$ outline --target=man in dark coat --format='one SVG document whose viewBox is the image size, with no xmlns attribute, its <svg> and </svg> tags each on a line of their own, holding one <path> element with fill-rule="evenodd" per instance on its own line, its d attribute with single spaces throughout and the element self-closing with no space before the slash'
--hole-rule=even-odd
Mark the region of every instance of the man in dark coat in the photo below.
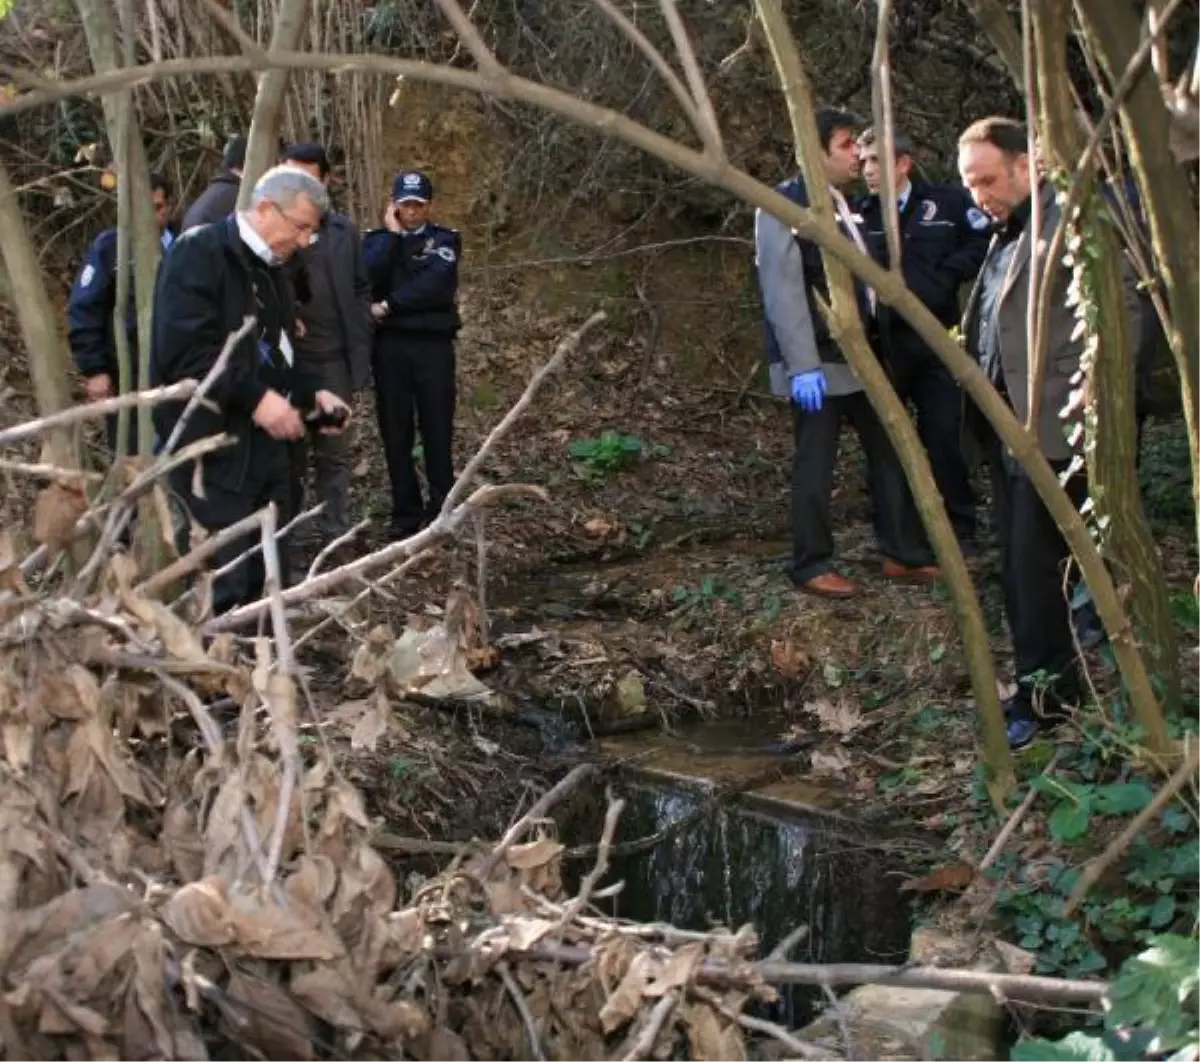
<svg viewBox="0 0 1200 1062">
<path fill-rule="evenodd" d="M 993 499 L 1002 552 L 1001 569 L 1006 617 L 1013 642 L 1016 692 L 1004 702 L 1010 744 L 1020 748 L 1034 739 L 1043 720 L 1056 718 L 1066 707 L 1079 703 L 1082 687 L 1063 577 L 1071 552 L 1025 470 L 972 406 L 967 420 L 985 445 L 992 472 Z M 964 314 L 962 333 L 968 349 L 1022 424 L 1028 420 L 1030 356 L 1026 329 L 1029 311 L 1029 271 L 1033 246 L 1048 247 L 1063 220 L 1053 184 L 1040 185 L 1040 232 L 1032 232 L 1032 180 L 1025 128 L 1011 119 L 991 116 L 968 126 L 959 139 L 958 162 L 963 181 L 977 204 L 996 222 L 996 231 Z M 1078 385 L 1084 341 L 1070 295 L 1071 269 L 1061 260 L 1040 265 L 1050 272 L 1050 302 L 1045 334 L 1046 370 L 1041 386 L 1039 417 L 1029 429 L 1075 505 L 1082 506 L 1089 490 L 1076 443 L 1080 415 L 1071 398 Z M 1141 333 L 1141 312 L 1133 270 L 1123 255 L 1121 265 L 1125 299 L 1134 338 Z"/>
<path fill-rule="evenodd" d="M 87 397 L 92 402 L 115 396 L 119 386 L 118 357 L 113 325 L 117 291 L 117 228 L 103 230 L 90 245 L 69 297 L 67 309 L 69 347 L 78 370 L 84 378 Z M 164 251 L 170 247 L 175 237 L 169 223 L 171 209 L 169 184 L 161 174 L 151 173 L 150 178 L 151 195 Z M 138 343 L 135 293 L 131 277 L 125 324 L 130 356 L 131 384 L 137 390 Z M 117 415 L 106 417 L 107 444 L 111 454 L 117 453 Z M 136 419 L 136 415 L 129 417 L 128 453 L 137 452 Z"/>
<path fill-rule="evenodd" d="M 973 282 L 986 255 L 992 222 L 973 202 L 962 185 L 932 183 L 914 177 L 911 141 L 900 131 L 894 135 L 893 190 L 898 203 L 901 268 L 907 286 L 948 329 L 960 320 L 959 294 L 964 285 Z M 962 393 L 946 367 L 900 315 L 883 306 L 878 315 L 881 352 L 898 396 L 915 407 L 917 429 L 930 458 L 933 475 L 960 543 L 967 550 L 977 549 L 975 500 L 962 447 Z M 871 194 L 860 203 L 868 245 L 877 262 L 889 265 L 881 187 L 883 176 L 879 143 L 872 128 L 858 136 L 863 175 Z"/>
<path fill-rule="evenodd" d="M 180 230 L 184 232 L 195 227 L 225 219 L 235 211 L 247 147 L 247 139 L 243 136 L 235 136 L 228 141 L 222 156 L 222 168 L 187 211 Z"/>
<path fill-rule="evenodd" d="M 258 180 L 249 209 L 187 233 L 174 244 L 160 268 L 156 296 L 152 381 L 157 386 L 207 376 L 228 339 L 249 315 L 257 319 L 251 332 L 239 343 L 208 395 L 218 408 L 197 407 L 186 422 L 177 445 L 225 432 L 234 438 L 232 445 L 203 457 L 199 470 L 186 465 L 171 476 L 171 487 L 196 522 L 210 534 L 237 523 L 273 501 L 284 519 L 289 511 L 290 461 L 288 444 L 312 429 L 317 416 L 349 418 L 347 403 L 328 390 L 308 391 L 295 369 L 294 336 L 295 308 L 282 266 L 317 233 L 328 199 L 324 185 L 307 174 L 290 167 L 275 167 Z M 212 608 L 218 613 L 258 598 L 262 590 L 265 569 L 258 554 L 215 582 Z M 184 407 L 172 404 L 155 408 L 155 428 L 164 441 L 171 439 Z M 245 535 L 222 546 L 212 558 L 217 568 L 249 548 Z M 342 427 L 325 423 L 316 430 L 336 433 Z M 182 529 L 180 550 L 187 549 L 187 528 Z"/>
<path fill-rule="evenodd" d="M 395 177 L 392 199 L 385 214 L 385 227 L 369 233 L 364 241 L 364 254 L 371 283 L 376 334 L 373 358 L 377 410 L 392 487 L 392 537 L 406 538 L 435 517 L 453 484 L 452 444 L 456 393 L 454 338 L 461 325 L 456 303 L 461 239 L 458 232 L 429 221 L 433 186 L 425 174 L 408 170 Z M 428 505 L 424 505 L 413 461 L 414 405 L 424 447 L 429 493 Z"/>
<path fill-rule="evenodd" d="M 310 244 L 293 258 L 300 325 L 297 342 L 297 370 L 313 391 L 328 389 L 347 403 L 369 384 L 373 336 L 370 283 L 366 273 L 358 231 L 346 215 L 328 210 Z M 353 441 L 350 431 L 334 435 L 310 434 L 293 445 L 292 513 L 302 509 L 310 453 L 316 464 L 315 495 L 325 506 L 322 519 L 325 538 L 332 539 L 349 530 L 349 495 Z M 328 187 L 330 168 L 325 148 L 313 143 L 295 143 L 284 152 L 283 163 L 300 168 Z"/>
</svg>

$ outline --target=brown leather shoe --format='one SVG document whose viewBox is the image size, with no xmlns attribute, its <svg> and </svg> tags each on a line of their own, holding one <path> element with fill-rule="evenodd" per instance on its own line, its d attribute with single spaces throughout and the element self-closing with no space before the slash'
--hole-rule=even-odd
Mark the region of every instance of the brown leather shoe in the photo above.
<svg viewBox="0 0 1200 1062">
<path fill-rule="evenodd" d="M 857 594 L 858 589 L 854 583 L 836 572 L 830 571 L 818 575 L 798 585 L 802 591 L 819 596 L 838 599 L 850 598 Z"/>
<path fill-rule="evenodd" d="M 894 580 L 920 584 L 931 583 L 941 578 L 940 568 L 934 565 L 913 567 L 907 566 L 889 558 L 884 558 L 882 565 L 882 574 L 884 578 Z"/>
</svg>

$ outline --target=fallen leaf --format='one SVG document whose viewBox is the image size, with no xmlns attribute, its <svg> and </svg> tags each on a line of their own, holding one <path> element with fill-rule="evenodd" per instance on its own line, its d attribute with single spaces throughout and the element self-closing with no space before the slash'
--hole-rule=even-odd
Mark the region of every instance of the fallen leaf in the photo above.
<svg viewBox="0 0 1200 1062">
<path fill-rule="evenodd" d="M 805 704 L 806 710 L 817 715 L 823 730 L 843 736 L 847 736 L 864 725 L 865 720 L 858 708 L 843 698 L 833 705 L 827 698 Z"/>
<path fill-rule="evenodd" d="M 613 697 L 614 706 L 618 715 L 622 717 L 630 717 L 643 714 L 646 709 L 646 701 L 644 683 L 642 677 L 636 669 L 630 669 L 617 682 L 614 690 Z"/>
<path fill-rule="evenodd" d="M 234 894 L 229 905 L 231 927 L 238 945 L 244 954 L 258 958 L 293 960 L 331 960 L 341 957 L 345 951 L 343 944 L 328 930 L 322 926 L 314 912 L 297 904 L 286 908 L 256 892 L 246 891 Z"/>
<path fill-rule="evenodd" d="M 771 644 L 771 656 L 774 667 L 785 677 L 794 678 L 807 671 L 811 665 L 811 659 L 808 653 L 791 641 L 774 640 Z"/>
<path fill-rule="evenodd" d="M 308 1016 L 286 992 L 270 982 L 235 969 L 225 990 L 229 997 L 240 1005 L 233 1009 L 240 1020 L 225 1023 L 231 1037 L 245 1047 L 268 1058 L 306 1060 L 313 1059 L 312 1039 L 315 1031 Z"/>
<path fill-rule="evenodd" d="M 993 944 L 1009 973 L 1023 975 L 1032 973 L 1036 964 L 1036 957 L 1033 953 L 1002 940 L 993 940 Z"/>
<path fill-rule="evenodd" d="M 317 1018 L 340 1030 L 363 1030 L 364 1021 L 346 996 L 353 983 L 345 971 L 323 966 L 293 975 L 290 984 L 291 994 Z"/>
<path fill-rule="evenodd" d="M 543 838 L 536 841 L 510 847 L 506 853 L 506 860 L 509 866 L 515 869 L 531 869 L 543 866 L 559 855 L 565 849 L 563 844 L 547 838 Z"/>
<path fill-rule="evenodd" d="M 75 524 L 88 508 L 87 499 L 81 490 L 69 488 L 59 483 L 54 483 L 40 490 L 36 501 L 34 519 L 34 540 L 46 546 L 51 554 L 56 554 L 72 541 Z"/>
<path fill-rule="evenodd" d="M 907 892 L 961 891 L 971 884 L 975 877 L 975 869 L 968 864 L 959 862 L 945 865 L 920 878 L 907 879 L 899 887 L 900 891 Z"/>
<path fill-rule="evenodd" d="M 614 525 L 610 522 L 600 517 L 595 517 L 588 520 L 584 525 L 584 529 L 586 533 L 592 536 L 601 538 L 606 537 L 613 531 Z"/>
<path fill-rule="evenodd" d="M 616 989 L 609 995 L 599 1013 L 600 1024 L 606 1035 L 618 1029 L 640 1012 L 644 993 L 648 985 L 653 972 L 653 961 L 647 953 L 639 953 L 634 958 Z"/>
<path fill-rule="evenodd" d="M 161 910 L 163 920 L 176 936 L 185 943 L 200 947 L 218 947 L 232 943 L 237 935 L 233 923 L 223 880 L 214 875 L 185 885 L 173 894 Z"/>
<path fill-rule="evenodd" d="M 812 773 L 819 777 L 842 777 L 851 765 L 850 756 L 841 748 L 835 747 L 830 752 L 814 751 L 811 755 L 810 765 Z"/>
<path fill-rule="evenodd" d="M 433 1029 L 428 1036 L 425 1048 L 420 1056 L 431 1062 L 454 1062 L 470 1058 L 471 1054 L 466 1044 L 459 1035 L 448 1029 L 440 1026 Z"/>
<path fill-rule="evenodd" d="M 509 936 L 510 947 L 517 951 L 525 951 L 531 948 L 556 928 L 558 922 L 545 919 L 530 917 L 509 918 L 506 926 Z"/>
</svg>

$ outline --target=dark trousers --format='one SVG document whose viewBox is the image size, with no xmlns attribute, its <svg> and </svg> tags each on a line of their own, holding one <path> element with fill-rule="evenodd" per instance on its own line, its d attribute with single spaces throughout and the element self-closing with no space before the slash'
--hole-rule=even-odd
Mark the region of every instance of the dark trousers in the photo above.
<svg viewBox="0 0 1200 1062">
<path fill-rule="evenodd" d="M 833 569 L 834 548 L 831 512 L 831 498 L 842 420 L 851 421 L 866 456 L 868 480 L 872 501 L 872 518 L 879 549 L 884 556 L 911 567 L 933 564 L 933 557 L 899 461 L 883 427 L 863 392 L 827 398 L 820 412 L 806 413 L 793 403 L 794 455 L 791 506 L 793 553 L 792 577 L 802 583 Z"/>
<path fill-rule="evenodd" d="M 934 479 L 942 496 L 949 519 L 960 541 L 972 541 L 976 535 L 976 498 L 972 487 L 962 446 L 963 398 L 960 389 L 940 359 L 913 333 L 894 328 L 888 342 L 887 364 L 894 387 L 902 401 L 911 402 L 915 409 L 917 430 L 930 459 Z"/>
<path fill-rule="evenodd" d="M 128 414 L 127 441 L 125 454 L 134 456 L 138 455 L 138 411 L 136 407 L 130 409 Z M 107 414 L 105 418 L 105 435 L 109 457 L 115 456 L 118 448 L 118 414 Z"/>
<path fill-rule="evenodd" d="M 325 503 L 320 525 L 324 537 L 332 540 L 350 529 L 350 486 L 354 428 L 352 424 L 338 435 L 325 435 L 314 429 L 290 446 L 291 468 L 290 515 L 294 517 L 303 511 L 310 464 L 315 466 L 314 492 L 317 501 Z M 344 359 L 301 366 L 305 381 L 313 391 L 324 389 L 331 391 L 349 404 L 353 394 L 349 368 Z"/>
<path fill-rule="evenodd" d="M 453 337 L 382 330 L 377 334 L 373 357 L 377 411 L 392 491 L 392 523 L 395 530 L 410 532 L 437 514 L 454 481 L 452 454 L 454 417 L 456 398 L 456 370 Z M 413 458 L 415 438 L 414 412 L 420 430 L 429 495 L 428 506 L 424 506 Z"/>
<path fill-rule="evenodd" d="M 271 502 L 277 505 L 279 527 L 289 516 L 290 472 L 288 444 L 268 437 L 254 429 L 250 459 L 239 449 L 230 455 L 230 466 L 238 466 L 233 474 L 204 475 L 204 498 L 192 493 L 192 466 L 186 466 L 171 474 L 171 488 L 195 521 L 210 535 L 239 521 Z M 263 557 L 260 551 L 214 582 L 212 607 L 215 615 L 257 600 L 262 596 L 265 578 Z M 216 570 L 240 555 L 261 539 L 261 533 L 256 529 L 220 547 L 209 561 L 210 569 Z M 184 523 L 177 531 L 176 542 L 181 555 L 189 549 L 189 527 Z M 290 570 L 286 539 L 277 539 L 284 579 Z M 245 475 L 239 475 L 244 462 Z"/>
<path fill-rule="evenodd" d="M 1070 613 L 1071 586 L 1064 582 L 1070 550 L 1026 473 L 994 437 L 989 441 L 988 458 L 992 475 L 995 515 L 1001 543 L 1001 570 L 1005 608 L 1013 644 L 1018 691 L 1011 710 L 1017 715 L 1032 715 L 1037 690 L 1041 688 L 1044 706 L 1052 712 L 1060 705 L 1078 703 L 1080 684 Z M 1076 507 L 1080 507 L 1088 494 L 1085 475 L 1077 474 L 1068 481 L 1066 489 Z M 1067 462 L 1050 462 L 1060 475 Z"/>
</svg>

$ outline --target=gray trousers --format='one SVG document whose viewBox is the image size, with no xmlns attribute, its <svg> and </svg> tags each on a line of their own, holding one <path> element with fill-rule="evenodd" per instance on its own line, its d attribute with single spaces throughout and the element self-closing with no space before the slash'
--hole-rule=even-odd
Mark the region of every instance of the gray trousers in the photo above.
<svg viewBox="0 0 1200 1062">
<path fill-rule="evenodd" d="M 303 511 L 310 467 L 315 465 L 314 503 L 324 502 L 325 508 L 318 520 L 318 526 L 323 537 L 330 539 L 345 533 L 350 527 L 350 485 L 354 430 L 353 425 L 338 435 L 325 435 L 313 429 L 300 440 L 290 445 L 291 479 L 289 519 Z M 315 389 L 328 389 L 349 403 L 353 397 L 349 369 L 344 361 L 331 361 L 305 365 L 302 369 L 307 382 Z"/>
</svg>

